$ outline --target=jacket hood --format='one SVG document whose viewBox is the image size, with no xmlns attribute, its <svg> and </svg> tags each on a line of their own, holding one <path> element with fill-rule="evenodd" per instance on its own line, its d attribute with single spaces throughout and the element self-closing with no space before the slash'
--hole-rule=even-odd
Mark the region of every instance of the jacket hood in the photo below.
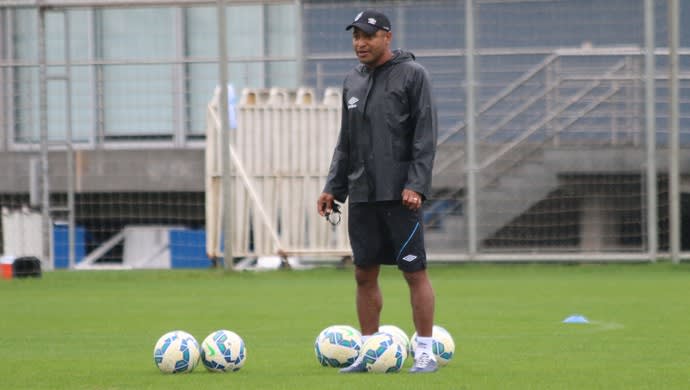
<svg viewBox="0 0 690 390">
<path fill-rule="evenodd" d="M 391 59 L 382 65 L 376 68 L 372 69 L 363 64 L 359 64 L 359 72 L 369 72 L 375 70 L 382 69 L 394 65 L 410 61 L 415 61 L 416 57 L 412 52 L 401 49 L 396 49 L 392 51 L 393 55 Z"/>
<path fill-rule="evenodd" d="M 415 55 L 411 52 L 400 49 L 395 49 L 397 50 L 393 50 L 393 55 L 392 59 L 388 61 L 385 65 L 389 63 L 394 64 L 396 64 L 409 61 L 413 61 L 416 59 Z"/>
</svg>

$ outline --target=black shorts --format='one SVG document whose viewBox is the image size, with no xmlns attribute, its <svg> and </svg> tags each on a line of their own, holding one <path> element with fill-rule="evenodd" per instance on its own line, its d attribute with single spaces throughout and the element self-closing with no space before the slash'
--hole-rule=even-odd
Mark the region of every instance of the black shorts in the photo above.
<svg viewBox="0 0 690 390">
<path fill-rule="evenodd" d="M 386 201 L 388 202 L 350 203 L 348 211 L 348 231 L 355 265 L 363 267 L 380 264 L 391 265 L 397 265 L 400 270 L 407 272 L 422 270 L 426 268 L 426 256 L 421 215 L 421 211 L 413 211 L 402 205 L 402 201 Z"/>
</svg>

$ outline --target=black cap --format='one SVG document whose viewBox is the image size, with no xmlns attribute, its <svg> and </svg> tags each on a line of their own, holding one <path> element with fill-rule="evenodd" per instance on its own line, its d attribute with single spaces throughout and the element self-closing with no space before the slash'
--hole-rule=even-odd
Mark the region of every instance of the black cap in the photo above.
<svg viewBox="0 0 690 390">
<path fill-rule="evenodd" d="M 378 30 L 391 31 L 391 25 L 387 16 L 380 12 L 373 10 L 366 10 L 357 14 L 353 22 L 346 27 L 346 31 L 355 27 L 363 31 L 369 35 L 373 34 Z"/>
</svg>

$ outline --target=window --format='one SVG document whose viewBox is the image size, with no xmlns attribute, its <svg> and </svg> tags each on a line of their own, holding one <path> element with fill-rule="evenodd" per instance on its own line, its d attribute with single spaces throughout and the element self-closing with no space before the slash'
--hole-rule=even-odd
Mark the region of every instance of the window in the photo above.
<svg viewBox="0 0 690 390">
<path fill-rule="evenodd" d="M 47 75 L 50 79 L 47 83 L 47 121 L 49 140 L 55 142 L 66 140 L 67 129 L 66 116 L 66 82 L 55 78 L 66 75 L 65 60 L 65 20 L 62 13 L 46 13 L 45 23 L 46 33 L 46 61 L 50 64 L 60 64 L 47 66 Z M 40 75 L 38 66 L 16 66 L 14 70 L 13 94 L 14 124 L 14 143 L 19 144 L 40 142 L 39 82 Z M 88 142 L 93 122 L 92 77 L 89 66 L 71 66 L 72 140 L 76 142 Z M 35 10 L 25 9 L 16 9 L 13 23 L 14 31 L 12 42 L 13 58 L 18 62 L 38 63 L 38 15 Z M 72 63 L 86 61 L 90 55 L 88 44 L 89 11 L 83 10 L 67 10 L 70 44 L 70 59 Z"/>
<path fill-rule="evenodd" d="M 173 8 L 129 9 L 101 9 L 98 26 L 100 32 L 97 44 L 99 57 L 104 60 L 122 61 L 124 64 L 112 64 L 104 65 L 102 71 L 105 139 L 127 139 L 133 137 L 155 139 L 160 138 L 167 139 L 172 138 L 174 131 L 173 116 L 174 80 L 171 59 L 175 59 L 175 48 L 176 38 Z"/>
<path fill-rule="evenodd" d="M 195 7 L 178 7 L 67 9 L 71 67 L 72 137 L 76 142 L 92 143 L 122 141 L 180 141 L 204 137 L 206 107 L 218 82 L 217 9 L 213 6 Z M 228 5 L 226 12 L 230 81 L 239 95 L 243 88 L 296 87 L 299 79 L 297 25 L 299 7 L 292 3 L 280 5 Z M 9 105 L 13 126 L 11 140 L 14 145 L 33 144 L 40 142 L 40 80 L 38 50 L 38 13 L 36 9 L 17 8 L 9 11 L 11 36 L 8 54 L 19 64 L 7 72 L 11 80 Z M 47 105 L 48 132 L 51 143 L 66 140 L 66 82 L 57 78 L 65 75 L 65 22 L 62 10 L 46 11 Z"/>
<path fill-rule="evenodd" d="M 229 81 L 239 96 L 243 88 L 286 87 L 296 87 L 299 76 L 296 55 L 298 51 L 297 28 L 296 24 L 298 8 L 293 4 L 286 5 L 252 5 L 228 6 L 226 11 L 228 52 L 228 65 Z M 185 19 L 186 31 L 186 55 L 190 62 L 187 66 L 187 75 L 189 118 L 189 135 L 202 134 L 205 130 L 205 108 L 217 84 L 218 76 L 218 65 L 206 60 L 217 58 L 218 52 L 216 8 L 212 7 L 194 7 L 186 9 Z M 286 61 L 273 61 L 272 57 L 293 57 Z"/>
</svg>

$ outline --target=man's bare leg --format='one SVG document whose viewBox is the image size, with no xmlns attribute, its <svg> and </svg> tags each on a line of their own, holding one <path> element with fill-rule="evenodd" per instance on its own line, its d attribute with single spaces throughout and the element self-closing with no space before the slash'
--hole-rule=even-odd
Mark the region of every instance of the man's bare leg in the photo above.
<svg viewBox="0 0 690 390">
<path fill-rule="evenodd" d="M 378 278 L 380 266 L 365 267 L 355 266 L 355 277 L 357 285 L 356 292 L 356 302 L 357 312 L 360 324 L 360 328 L 363 336 L 370 336 L 378 331 L 381 309 L 382 311 L 382 295 L 378 283 Z M 340 370 L 339 373 L 358 373 L 367 372 L 366 366 L 362 354 L 360 357 L 351 365 Z"/>
<path fill-rule="evenodd" d="M 378 332 L 379 322 L 383 303 L 382 296 L 378 283 L 378 277 L 381 266 L 377 266 L 363 267 L 355 266 L 355 277 L 357 285 L 356 300 L 357 311 L 362 335 L 371 335 Z"/>
<path fill-rule="evenodd" d="M 431 373 L 437 371 L 438 367 L 432 348 L 433 341 L 432 337 L 435 300 L 434 292 L 426 270 L 411 272 L 404 272 L 404 276 L 410 289 L 410 293 L 413 319 L 417 333 L 417 338 L 415 348 L 415 364 L 410 370 L 411 373 Z"/>
<path fill-rule="evenodd" d="M 418 336 L 427 337 L 432 337 L 435 300 L 434 292 L 426 270 L 421 270 L 414 272 L 404 272 L 404 276 L 409 286 L 414 325 Z"/>
</svg>

